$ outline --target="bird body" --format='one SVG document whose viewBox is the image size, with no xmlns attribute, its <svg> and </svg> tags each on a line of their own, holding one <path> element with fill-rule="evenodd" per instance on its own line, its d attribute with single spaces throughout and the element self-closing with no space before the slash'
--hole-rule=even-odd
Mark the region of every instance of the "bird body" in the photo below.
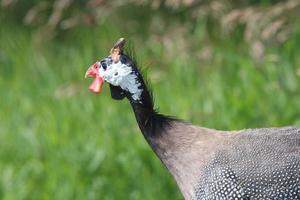
<svg viewBox="0 0 300 200">
<path fill-rule="evenodd" d="M 157 155 L 174 177 L 185 199 L 200 199 L 202 200 L 219 199 L 300 199 L 300 129 L 291 127 L 279 128 L 250 129 L 238 131 L 221 131 L 199 127 L 180 121 L 175 120 L 168 123 L 163 132 L 145 138 Z"/>
<path fill-rule="evenodd" d="M 173 175 L 185 199 L 285 199 L 300 199 L 300 129 L 292 128 L 280 128 L 254 129 L 232 132 L 226 132 L 203 128 L 191 125 L 181 125 L 181 123 L 176 122 L 170 130 L 154 141 L 157 154 Z"/>
<path fill-rule="evenodd" d="M 111 50 L 111 55 L 101 61 L 97 62 L 88 69 L 86 75 L 96 79 L 90 88 L 93 92 L 100 93 L 103 81 L 109 82 L 112 99 L 121 100 L 126 97 L 131 105 L 139 127 L 146 140 L 156 154 L 174 177 L 185 199 L 213 200 L 242 199 L 300 199 L 300 129 L 290 127 L 278 128 L 249 129 L 238 131 L 222 131 L 196 126 L 180 120 L 160 114 L 155 110 L 151 94 L 146 85 L 142 76 L 133 60 L 123 53 L 124 39 L 120 39 Z"/>
<path fill-rule="evenodd" d="M 239 133 L 228 143 L 215 153 L 213 157 L 201 170 L 200 178 L 196 187 L 195 199 L 300 199 L 300 158 L 299 154 L 300 148 L 300 129 L 292 128 L 276 128 L 254 129 L 246 130 Z"/>
</svg>

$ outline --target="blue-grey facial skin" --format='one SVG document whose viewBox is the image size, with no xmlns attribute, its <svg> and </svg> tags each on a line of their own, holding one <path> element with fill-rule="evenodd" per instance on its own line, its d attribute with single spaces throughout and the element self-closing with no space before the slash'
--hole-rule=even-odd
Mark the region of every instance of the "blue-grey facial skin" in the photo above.
<svg viewBox="0 0 300 200">
<path fill-rule="evenodd" d="M 138 102 L 140 101 L 142 92 L 141 84 L 138 78 L 138 74 L 136 70 L 132 65 L 132 61 L 131 63 L 129 59 L 127 59 L 125 55 L 120 55 L 119 60 L 113 61 L 111 57 L 104 58 L 104 59 L 100 61 L 99 76 L 100 76 L 107 82 L 114 86 L 119 86 L 121 89 L 130 94 L 131 99 Z"/>
</svg>

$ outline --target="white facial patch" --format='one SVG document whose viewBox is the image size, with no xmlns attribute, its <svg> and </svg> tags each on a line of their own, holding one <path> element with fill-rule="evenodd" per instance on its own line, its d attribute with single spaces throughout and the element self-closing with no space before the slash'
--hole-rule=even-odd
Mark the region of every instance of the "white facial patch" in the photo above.
<svg viewBox="0 0 300 200">
<path fill-rule="evenodd" d="M 143 90 L 139 88 L 141 84 L 138 80 L 137 75 L 133 72 L 131 67 L 118 61 L 117 63 L 113 63 L 110 65 L 108 65 L 106 70 L 104 70 L 101 66 L 99 69 L 99 75 L 106 81 L 111 84 L 115 86 L 120 86 L 123 90 L 128 91 L 132 94 L 132 98 L 135 100 L 140 100 L 141 95 Z"/>
</svg>

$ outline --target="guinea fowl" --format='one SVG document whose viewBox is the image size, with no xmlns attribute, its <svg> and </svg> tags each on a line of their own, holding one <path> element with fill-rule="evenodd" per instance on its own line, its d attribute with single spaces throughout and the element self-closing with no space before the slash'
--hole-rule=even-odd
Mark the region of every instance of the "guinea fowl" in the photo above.
<svg viewBox="0 0 300 200">
<path fill-rule="evenodd" d="M 177 119 L 171 118 L 158 113 L 154 108 L 152 97 L 135 62 L 122 51 L 126 40 L 120 38 L 111 50 L 109 56 L 91 66 L 86 73 L 86 77 L 93 77 L 94 80 L 90 87 L 91 92 L 100 93 L 104 81 L 109 83 L 112 99 L 121 100 L 127 97 L 133 109 L 139 127 L 144 137 L 156 154 L 174 177 L 185 199 L 200 199 L 204 200 L 219 199 L 300 199 L 300 129 L 290 127 L 276 128 L 249 129 L 238 131 L 222 131 L 196 126 Z"/>
</svg>

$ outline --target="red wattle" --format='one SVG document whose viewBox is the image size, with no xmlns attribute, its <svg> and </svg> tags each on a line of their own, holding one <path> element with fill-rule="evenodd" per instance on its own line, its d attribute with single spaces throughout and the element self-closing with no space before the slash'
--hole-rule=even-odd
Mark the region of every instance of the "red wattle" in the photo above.
<svg viewBox="0 0 300 200">
<path fill-rule="evenodd" d="M 101 77 L 97 76 L 89 87 L 89 90 L 95 93 L 99 93 L 101 92 L 104 81 L 103 80 Z"/>
</svg>

